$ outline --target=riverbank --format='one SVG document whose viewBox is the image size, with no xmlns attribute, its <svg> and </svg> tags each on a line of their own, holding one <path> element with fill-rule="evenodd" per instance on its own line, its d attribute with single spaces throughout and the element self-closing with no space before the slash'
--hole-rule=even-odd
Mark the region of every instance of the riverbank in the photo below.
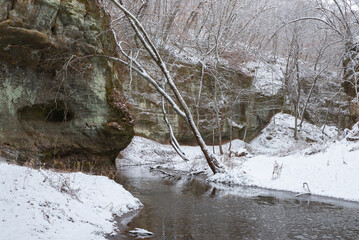
<svg viewBox="0 0 359 240">
<path fill-rule="evenodd" d="M 115 233 L 116 229 L 114 217 L 139 208 L 143 205 L 120 185 L 104 176 L 94 176 L 81 173 L 61 173 L 48 170 L 37 169 L 8 164 L 0 158 L 0 239 L 14 240 L 23 239 L 33 240 L 46 239 L 55 239 L 104 240 L 106 235 Z"/>
<path fill-rule="evenodd" d="M 198 147 L 183 146 L 182 149 L 191 161 L 185 163 L 172 149 L 170 145 L 163 145 L 153 141 L 136 136 L 133 141 L 126 149 L 121 152 L 122 158 L 117 161 L 118 166 L 141 165 L 148 165 L 165 169 L 171 169 L 195 173 L 204 170 L 208 177 L 208 181 L 234 186 L 249 186 L 300 193 L 305 181 L 309 186 L 311 193 L 315 195 L 331 197 L 354 201 L 359 201 L 359 174 L 359 141 L 355 141 L 359 131 L 358 125 L 354 126 L 353 130 L 342 133 L 335 128 L 326 126 L 324 130 L 305 122 L 299 132 L 297 141 L 293 137 L 294 118 L 286 114 L 277 114 L 259 136 L 249 144 L 239 140 L 232 141 L 230 158 L 228 153 L 229 143 L 222 146 L 226 153 L 218 157 L 226 169 L 226 173 L 212 175 Z M 214 149 L 215 153 L 219 153 L 217 145 Z"/>
<path fill-rule="evenodd" d="M 291 192 L 276 191 L 259 188 L 243 187 L 230 187 L 223 185 L 208 183 L 203 176 L 187 176 L 183 175 L 179 178 L 165 177 L 157 171 L 153 172 L 148 166 L 130 166 L 121 168 L 118 172 L 119 182 L 126 188 L 130 189 L 143 203 L 145 207 L 140 210 L 136 216 L 127 216 L 117 222 L 125 222 L 124 227 L 117 237 L 109 238 L 109 240 L 131 240 L 135 238 L 129 235 L 129 230 L 137 228 L 145 229 L 154 233 L 153 239 L 258 239 L 357 239 L 358 233 L 359 209 L 359 203 L 338 200 L 331 198 L 314 196 L 299 198 L 295 198 Z M 168 172 L 178 175 L 175 171 Z"/>
</svg>

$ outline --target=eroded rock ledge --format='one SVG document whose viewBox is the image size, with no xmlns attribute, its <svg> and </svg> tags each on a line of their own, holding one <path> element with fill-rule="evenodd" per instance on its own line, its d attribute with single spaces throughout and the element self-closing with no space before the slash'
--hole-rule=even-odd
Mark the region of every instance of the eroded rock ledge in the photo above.
<svg viewBox="0 0 359 240">
<path fill-rule="evenodd" d="M 21 160 L 44 164 L 50 167 L 55 167 L 97 171 L 114 167 L 114 160 L 118 153 L 129 144 L 133 136 L 133 121 L 122 93 L 122 88 L 117 67 L 103 59 L 88 59 L 71 63 L 72 56 L 103 52 L 108 53 L 109 49 L 114 49 L 114 42 L 111 35 L 104 33 L 108 19 L 102 10 L 97 6 L 96 1 L 68 0 L 0 0 L 0 102 L 0 143 L 4 146 L 9 146 L 16 154 L 18 161 L 21 154 Z"/>
</svg>

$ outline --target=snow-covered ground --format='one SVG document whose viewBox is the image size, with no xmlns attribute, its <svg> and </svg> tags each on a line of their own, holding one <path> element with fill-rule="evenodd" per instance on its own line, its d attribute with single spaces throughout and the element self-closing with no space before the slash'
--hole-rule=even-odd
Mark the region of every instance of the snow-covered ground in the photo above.
<svg viewBox="0 0 359 240">
<path fill-rule="evenodd" d="M 276 114 L 271 120 L 267 127 L 262 130 L 261 134 L 254 139 L 250 144 L 251 149 L 256 155 L 261 154 L 281 156 L 297 153 L 304 150 L 306 154 L 311 154 L 327 148 L 333 141 L 338 139 L 338 132 L 337 128 L 330 126 L 324 127 L 324 132 L 316 126 L 306 122 L 303 122 L 302 127 L 298 129 L 297 141 L 293 139 L 294 135 L 294 117 L 287 114 Z M 300 118 L 297 123 L 300 124 Z"/>
<path fill-rule="evenodd" d="M 205 170 L 209 177 L 209 182 L 222 183 L 227 185 L 254 186 L 264 188 L 287 191 L 298 193 L 302 191 L 303 183 L 308 183 L 311 193 L 316 195 L 332 197 L 355 201 L 359 201 L 359 141 L 354 141 L 359 135 L 359 128 L 356 124 L 352 130 L 346 132 L 346 138 L 340 137 L 336 128 L 326 126 L 323 131 L 314 125 L 304 122 L 302 127 L 298 134 L 298 140 L 294 140 L 293 135 L 294 118 L 286 114 L 277 114 L 272 119 L 269 125 L 264 129 L 260 135 L 249 144 L 236 140 L 232 142 L 231 157 L 228 157 L 228 152 L 223 156 L 219 157 L 221 161 L 226 167 L 226 173 L 217 174 L 212 176 L 198 147 L 183 146 L 182 149 L 189 158 L 191 162 L 185 162 L 175 154 L 170 145 L 165 145 L 140 137 L 135 137 L 132 143 L 121 153 L 123 157 L 117 161 L 118 166 L 137 165 L 148 165 L 193 172 Z M 228 150 L 228 143 L 223 146 L 224 150 Z M 218 153 L 218 147 L 214 150 Z"/>
<path fill-rule="evenodd" d="M 30 240 L 66 239 L 89 240 L 105 239 L 105 235 L 113 233 L 116 229 L 113 216 L 119 216 L 132 210 L 139 209 L 142 204 L 120 185 L 104 176 L 93 176 L 80 173 L 61 173 L 44 170 L 38 170 L 9 164 L 0 160 L 0 239 L 13 240 L 25 239 Z"/>
<path fill-rule="evenodd" d="M 179 157 L 170 145 L 164 145 L 154 141 L 141 137 L 135 136 L 132 141 L 130 145 L 124 150 L 120 152 L 121 159 L 117 159 L 117 167 L 128 166 L 148 165 L 153 166 L 160 166 L 163 168 L 174 169 L 174 170 L 195 172 L 196 171 L 200 171 L 205 169 L 209 172 L 206 162 L 199 147 L 186 146 L 182 146 L 181 149 L 190 160 L 189 162 L 185 162 L 182 158 Z"/>
</svg>

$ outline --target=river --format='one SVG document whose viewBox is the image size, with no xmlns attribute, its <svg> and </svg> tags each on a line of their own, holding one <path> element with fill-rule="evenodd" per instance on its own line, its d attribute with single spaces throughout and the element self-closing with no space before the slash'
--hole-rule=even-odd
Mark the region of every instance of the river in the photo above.
<svg viewBox="0 0 359 240">
<path fill-rule="evenodd" d="M 117 181 L 121 184 L 145 205 L 140 211 L 128 214 L 117 220 L 120 230 L 118 236 L 108 237 L 112 240 L 123 239 L 136 239 L 127 232 L 135 228 L 143 228 L 156 234 L 149 239 L 204 239 L 208 240 L 231 239 L 259 239 L 263 240 L 280 239 L 343 239 L 354 240 L 359 239 L 359 203 L 343 201 L 315 196 L 296 198 L 293 193 L 250 188 L 216 186 L 206 183 L 205 177 L 193 177 L 183 176 L 179 178 L 168 178 L 157 172 L 150 172 L 148 167 L 128 167 L 118 170 Z"/>
</svg>

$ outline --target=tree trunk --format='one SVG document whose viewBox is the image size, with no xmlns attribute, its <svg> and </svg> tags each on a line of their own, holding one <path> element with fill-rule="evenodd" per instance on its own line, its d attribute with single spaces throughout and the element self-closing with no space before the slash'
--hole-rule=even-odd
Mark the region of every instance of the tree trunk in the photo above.
<svg viewBox="0 0 359 240">
<path fill-rule="evenodd" d="M 297 88 L 297 92 L 296 101 L 294 105 L 295 115 L 295 122 L 294 137 L 297 141 L 298 137 L 298 124 L 299 106 L 300 102 L 301 84 L 299 70 L 299 64 L 298 57 L 296 57 L 296 70 Z"/>
<path fill-rule="evenodd" d="M 179 105 L 183 110 L 183 112 L 179 109 L 175 102 L 171 98 L 158 84 L 145 70 L 142 66 L 136 59 L 132 59 L 137 68 L 133 69 L 142 76 L 146 80 L 155 87 L 156 90 L 165 97 L 166 100 L 170 102 L 176 112 L 186 121 L 190 128 L 194 136 L 204 155 L 207 162 L 213 173 L 221 172 L 222 168 L 220 164 L 214 155 L 210 153 L 195 123 L 192 115 L 187 104 L 178 90 L 170 74 L 157 49 L 152 42 L 149 37 L 142 25 L 134 15 L 125 8 L 121 0 L 111 0 L 126 16 L 133 29 L 139 38 L 145 49 L 152 59 L 156 64 L 164 76 L 169 87 L 173 93 Z M 117 44 L 120 48 L 123 55 L 128 59 L 129 55 L 121 48 L 121 43 L 117 42 Z M 122 59 L 117 59 L 122 63 L 126 64 L 128 66 Z M 117 41 L 117 37 L 115 36 L 115 37 Z"/>
</svg>

